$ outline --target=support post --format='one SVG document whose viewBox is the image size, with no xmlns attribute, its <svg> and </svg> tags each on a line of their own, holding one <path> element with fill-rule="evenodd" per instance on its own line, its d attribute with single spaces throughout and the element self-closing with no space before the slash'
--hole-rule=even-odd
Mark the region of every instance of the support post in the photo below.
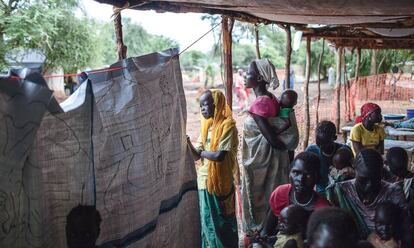
<svg viewBox="0 0 414 248">
<path fill-rule="evenodd" d="M 255 40 L 256 53 L 256 57 L 257 59 L 261 59 L 260 49 L 259 42 L 259 35 L 258 24 L 254 24 Z"/>
<path fill-rule="evenodd" d="M 291 55 L 292 51 L 291 38 L 291 28 L 290 24 L 286 24 L 285 28 L 286 34 L 286 54 L 285 73 L 285 83 L 284 87 L 285 89 L 289 89 L 291 87 L 290 82 L 290 73 Z"/>
<path fill-rule="evenodd" d="M 319 110 L 321 95 L 320 82 L 321 84 L 321 67 L 323 59 L 325 43 L 325 39 L 323 39 L 322 42 L 322 50 L 319 57 L 318 66 L 318 83 L 317 88 L 318 92 L 317 94 L 316 111 L 316 126 L 318 125 L 319 121 Z"/>
<path fill-rule="evenodd" d="M 234 23 L 234 19 L 230 17 L 226 16 L 222 16 L 222 38 L 223 56 L 225 88 L 225 92 L 228 105 L 232 108 L 232 93 L 233 79 L 232 56 L 232 31 Z"/>
<path fill-rule="evenodd" d="M 126 58 L 127 52 L 127 48 L 124 44 L 123 39 L 122 24 L 122 20 L 121 13 L 120 9 L 114 6 L 113 8 L 114 14 L 114 23 L 116 40 L 117 48 L 118 60 L 121 60 Z"/>
<path fill-rule="evenodd" d="M 361 49 L 359 48 L 357 48 L 357 53 L 355 73 L 355 84 L 358 81 L 359 77 L 360 70 L 361 54 Z"/>
<path fill-rule="evenodd" d="M 304 93 L 305 113 L 305 129 L 303 143 L 302 148 L 305 149 L 308 145 L 310 130 L 310 120 L 309 99 L 309 84 L 310 80 L 311 54 L 311 37 L 307 37 L 306 50 L 306 67 L 305 74 Z"/>
<path fill-rule="evenodd" d="M 351 118 L 355 118 L 356 105 L 355 103 L 356 93 L 358 89 L 359 91 L 359 86 L 358 84 L 360 68 L 361 56 L 361 49 L 359 48 L 357 48 L 356 55 L 356 64 L 355 71 L 354 80 L 351 86 L 351 90 L 350 94 L 351 94 L 350 104 L 351 114 Z"/>
<path fill-rule="evenodd" d="M 344 102 L 345 104 L 346 122 L 350 122 L 351 120 L 351 106 L 350 102 L 351 98 L 351 89 L 348 74 L 347 75 L 346 58 L 345 53 L 344 51 L 342 55 L 343 61 L 342 59 L 343 69 L 343 76 L 344 82 L 343 82 L 345 94 L 345 98 Z"/>
<path fill-rule="evenodd" d="M 335 90 L 336 96 L 335 94 L 336 100 L 336 116 L 335 123 L 337 131 L 337 133 L 340 133 L 340 116 L 341 112 L 340 105 L 341 82 L 341 78 L 342 58 L 343 48 L 341 47 L 340 46 L 337 50 L 337 56 L 336 60 L 337 64 L 336 81 L 336 86 Z"/>
</svg>

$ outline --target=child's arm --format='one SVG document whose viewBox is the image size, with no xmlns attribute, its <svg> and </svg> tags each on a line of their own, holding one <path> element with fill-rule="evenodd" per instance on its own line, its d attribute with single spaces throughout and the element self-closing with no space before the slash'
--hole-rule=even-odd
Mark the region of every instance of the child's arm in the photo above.
<svg viewBox="0 0 414 248">
<path fill-rule="evenodd" d="M 262 223 L 263 228 L 260 233 L 261 236 L 271 236 L 276 234 L 276 229 L 278 221 L 277 215 L 276 217 L 271 209 L 269 209 L 269 210 L 266 217 L 265 218 L 263 224 Z"/>
</svg>

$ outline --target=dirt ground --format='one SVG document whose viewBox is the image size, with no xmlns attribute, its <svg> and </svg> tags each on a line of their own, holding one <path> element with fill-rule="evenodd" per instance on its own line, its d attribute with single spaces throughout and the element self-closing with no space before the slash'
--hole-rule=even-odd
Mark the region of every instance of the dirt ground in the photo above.
<svg viewBox="0 0 414 248">
<path fill-rule="evenodd" d="M 187 103 L 187 133 L 191 138 L 194 143 L 199 135 L 200 123 L 200 119 L 198 97 L 203 91 L 203 84 L 186 81 L 183 82 Z M 321 98 L 319 112 L 319 120 L 329 120 L 334 121 L 334 89 L 325 80 L 321 84 Z M 383 113 L 405 114 L 407 108 L 414 108 L 414 103 L 407 101 L 395 101 L 394 103 L 390 101 L 373 101 L 381 106 Z M 309 145 L 314 141 L 314 131 L 316 124 L 316 108 L 317 86 L 317 82 L 311 82 L 309 86 L 311 124 Z M 300 137 L 303 137 L 304 129 L 304 115 L 303 92 L 303 83 L 295 83 L 295 89 L 299 95 L 298 103 L 295 108 L 296 116 L 300 133 Z M 243 122 L 246 117 L 247 113 L 242 113 L 239 108 L 234 95 L 233 96 L 233 116 L 236 121 L 240 137 L 241 139 Z M 356 104 L 357 114 L 363 102 L 356 101 Z M 274 93 L 276 96 L 280 96 L 282 90 L 280 86 Z M 341 114 L 342 118 L 341 123 L 341 127 L 347 124 L 344 119 L 344 114 Z M 254 99 L 253 91 L 250 95 L 249 103 L 251 103 Z M 338 134 L 338 141 L 342 143 L 342 137 Z M 300 145 L 297 150 L 298 152 L 304 150 Z M 217 85 L 217 88 L 224 90 L 222 85 Z"/>
</svg>

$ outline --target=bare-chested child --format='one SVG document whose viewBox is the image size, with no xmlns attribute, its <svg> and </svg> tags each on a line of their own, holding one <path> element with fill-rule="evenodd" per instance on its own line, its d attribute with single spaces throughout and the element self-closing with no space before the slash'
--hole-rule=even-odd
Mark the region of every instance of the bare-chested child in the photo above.
<svg viewBox="0 0 414 248">
<path fill-rule="evenodd" d="M 277 116 L 284 118 L 289 118 L 289 114 L 293 111 L 294 106 L 297 104 L 298 94 L 293 90 L 286 90 L 281 94 L 280 101 L 280 108 L 279 115 Z"/>
<path fill-rule="evenodd" d="M 306 227 L 307 221 L 311 213 L 298 205 L 289 205 L 280 211 L 280 216 L 278 220 L 278 227 L 279 231 L 277 235 L 277 240 L 273 248 L 304 248 L 304 235 L 306 231 Z"/>
<path fill-rule="evenodd" d="M 386 202 L 381 204 L 376 208 L 374 222 L 375 220 L 375 231 L 369 235 L 368 240 L 375 248 L 397 248 L 401 247 L 401 237 L 402 231 L 400 227 L 403 220 L 402 210 L 396 205 L 390 202 Z"/>
</svg>

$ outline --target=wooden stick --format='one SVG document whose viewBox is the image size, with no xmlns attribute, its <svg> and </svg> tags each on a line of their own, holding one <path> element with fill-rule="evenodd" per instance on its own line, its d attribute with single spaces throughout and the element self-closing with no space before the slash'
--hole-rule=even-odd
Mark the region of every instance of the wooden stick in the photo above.
<svg viewBox="0 0 414 248">
<path fill-rule="evenodd" d="M 113 8 L 114 14 L 114 23 L 116 40 L 118 57 L 118 60 L 121 60 L 126 58 L 127 51 L 127 47 L 124 45 L 123 38 L 122 25 L 122 21 L 120 9 L 114 6 Z"/>
<path fill-rule="evenodd" d="M 256 57 L 257 59 L 261 59 L 260 49 L 259 44 L 259 34 L 258 25 L 256 24 L 254 24 L 255 40 L 256 44 L 255 42 L 256 52 Z"/>
<path fill-rule="evenodd" d="M 234 19 L 230 17 L 226 16 L 222 16 L 223 21 L 222 22 L 222 39 L 223 53 L 224 71 L 225 89 L 226 97 L 228 105 L 232 108 L 232 93 L 233 79 L 232 56 L 232 31 L 234 23 Z"/>
<path fill-rule="evenodd" d="M 286 26 L 285 24 L 286 40 L 286 54 L 285 73 L 285 86 L 284 84 L 285 89 L 289 89 L 290 87 L 290 71 L 291 55 L 292 51 L 291 40 L 291 29 L 289 24 L 287 24 Z"/>
<path fill-rule="evenodd" d="M 305 113 L 305 129 L 303 143 L 302 148 L 305 149 L 307 148 L 309 139 L 310 129 L 310 121 L 309 100 L 309 88 L 311 60 L 311 38 L 307 36 L 306 55 L 306 67 L 305 74 L 304 93 Z"/>
<path fill-rule="evenodd" d="M 320 82 L 321 84 L 321 67 L 323 59 L 325 43 L 325 39 L 323 39 L 322 42 L 322 50 L 319 57 L 318 68 L 318 82 L 317 89 L 318 89 L 316 107 L 316 125 L 314 126 L 317 126 L 319 122 L 319 110 L 321 95 Z"/>
<path fill-rule="evenodd" d="M 337 131 L 337 133 L 340 133 L 340 112 L 341 114 L 340 105 L 340 100 L 341 82 L 341 78 L 342 58 L 343 48 L 341 47 L 340 46 L 337 50 L 337 63 L 336 87 L 335 91 L 336 93 L 336 116 L 335 123 Z"/>
</svg>

